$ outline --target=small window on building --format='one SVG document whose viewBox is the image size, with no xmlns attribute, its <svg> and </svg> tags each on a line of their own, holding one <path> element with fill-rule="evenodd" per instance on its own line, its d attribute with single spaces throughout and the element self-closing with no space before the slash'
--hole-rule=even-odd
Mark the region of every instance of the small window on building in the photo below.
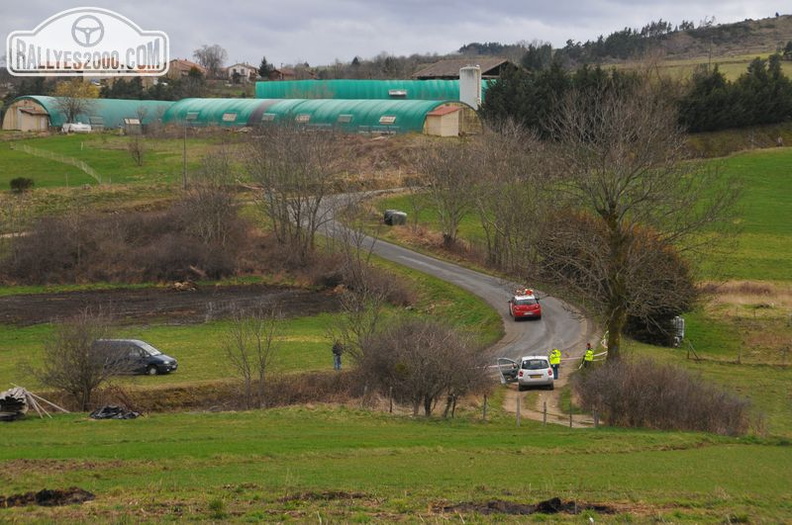
<svg viewBox="0 0 792 525">
<path fill-rule="evenodd" d="M 199 113 L 198 111 L 188 111 L 185 117 L 186 122 L 187 121 L 194 121 L 198 119 Z"/>
<path fill-rule="evenodd" d="M 340 123 L 351 123 L 353 119 L 353 115 L 351 114 L 342 114 L 338 116 L 337 122 Z"/>
<path fill-rule="evenodd" d="M 387 92 L 391 98 L 406 98 L 407 96 L 407 90 L 401 89 L 391 89 Z"/>
<path fill-rule="evenodd" d="M 264 113 L 263 115 L 262 113 L 261 121 L 264 122 L 271 122 L 275 120 L 275 114 L 271 113 Z"/>
<path fill-rule="evenodd" d="M 394 124 L 396 120 L 396 116 L 385 115 L 381 117 L 380 116 L 379 123 L 382 124 Z"/>
<path fill-rule="evenodd" d="M 312 117 L 308 114 L 301 114 L 296 116 L 295 121 L 299 123 L 306 123 L 310 121 L 310 117 Z"/>
<path fill-rule="evenodd" d="M 227 122 L 233 122 L 237 119 L 237 114 L 235 113 L 224 113 L 222 116 L 222 121 Z"/>
</svg>

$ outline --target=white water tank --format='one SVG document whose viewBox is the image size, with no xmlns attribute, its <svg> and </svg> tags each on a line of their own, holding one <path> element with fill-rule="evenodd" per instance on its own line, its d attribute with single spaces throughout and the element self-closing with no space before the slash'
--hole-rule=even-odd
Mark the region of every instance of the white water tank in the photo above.
<svg viewBox="0 0 792 525">
<path fill-rule="evenodd" d="M 465 103 L 477 110 L 481 103 L 481 70 L 479 66 L 466 66 L 461 68 L 459 73 L 460 83 L 460 101 Z"/>
</svg>

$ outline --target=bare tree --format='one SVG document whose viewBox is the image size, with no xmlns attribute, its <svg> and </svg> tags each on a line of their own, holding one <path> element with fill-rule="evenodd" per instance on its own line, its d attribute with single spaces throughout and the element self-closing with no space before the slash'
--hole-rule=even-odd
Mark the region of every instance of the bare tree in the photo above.
<svg viewBox="0 0 792 525">
<path fill-rule="evenodd" d="M 136 134 L 128 137 L 127 148 L 130 155 L 137 166 L 141 166 L 144 164 L 146 149 L 145 141 L 138 135 Z"/>
<path fill-rule="evenodd" d="M 544 151 L 543 144 L 531 133 L 510 121 L 494 129 L 488 129 L 482 134 L 480 147 L 482 163 L 487 168 L 482 170 L 474 193 L 474 200 L 487 242 L 487 258 L 489 263 L 515 274 L 523 273 L 531 261 L 535 260 L 535 250 L 537 231 L 535 225 L 544 208 L 540 198 L 546 179 L 538 173 Z"/>
<path fill-rule="evenodd" d="M 426 416 L 430 416 L 440 398 L 456 398 L 483 386 L 488 380 L 485 364 L 486 360 L 484 355 L 468 336 L 448 326 L 430 320 L 407 318 L 395 322 L 363 342 L 363 356 L 360 362 L 360 374 L 368 381 L 373 381 L 383 392 L 392 394 L 397 401 L 407 403 L 412 406 L 414 415 L 418 414 L 422 407 Z"/>
<path fill-rule="evenodd" d="M 203 45 L 201 48 L 194 50 L 193 55 L 197 62 L 207 70 L 207 76 L 210 78 L 218 78 L 220 75 L 220 71 L 228 57 L 227 51 L 217 43 L 213 45 Z"/>
<path fill-rule="evenodd" d="M 418 171 L 425 175 L 429 188 L 429 193 L 438 211 L 444 245 L 450 247 L 456 244 L 459 225 L 472 208 L 473 198 L 473 190 L 482 172 L 481 155 L 470 140 L 462 139 L 460 141 L 436 142 L 417 154 L 415 161 Z"/>
<path fill-rule="evenodd" d="M 546 278 L 568 289 L 591 306 L 591 311 L 600 315 L 608 333 L 609 357 L 619 358 L 621 337 L 628 315 L 637 305 L 631 299 L 640 295 L 640 288 L 647 282 L 632 278 L 657 264 L 651 250 L 644 249 L 648 237 L 659 246 L 670 247 L 687 253 L 701 246 L 696 243 L 713 236 L 700 235 L 703 231 L 714 232 L 717 226 L 726 226 L 727 214 L 736 197 L 733 184 L 716 171 L 685 159 L 683 134 L 677 124 L 677 114 L 672 101 L 649 81 L 627 87 L 610 86 L 605 91 L 578 92 L 569 97 L 555 123 L 553 131 L 558 140 L 555 152 L 546 158 L 557 163 L 552 191 L 543 201 L 562 214 L 580 214 L 593 223 L 591 229 L 575 232 L 565 231 L 567 244 L 576 243 L 581 249 L 566 249 L 543 255 L 556 260 Z M 592 230 L 598 232 L 598 246 L 591 246 Z M 569 280 L 570 273 L 577 275 L 579 279 Z"/>
<path fill-rule="evenodd" d="M 292 250 L 296 261 L 305 262 L 314 251 L 317 231 L 332 218 L 332 211 L 326 204 L 326 199 L 333 191 L 342 188 L 342 175 L 347 164 L 350 149 L 345 145 L 344 136 L 334 131 L 317 131 L 298 125 L 277 124 L 261 128 L 259 135 L 252 142 L 248 157 L 248 170 L 251 177 L 261 185 L 260 205 L 273 230 L 277 241 Z"/>
<path fill-rule="evenodd" d="M 25 192 L 15 193 L 11 194 L 3 192 L 0 196 L 0 250 L 7 254 L 8 261 L 12 266 L 16 264 L 20 255 L 20 247 L 17 239 L 24 235 L 25 230 L 30 227 L 31 218 L 33 214 L 31 205 L 28 197 Z"/>
<path fill-rule="evenodd" d="M 247 315 L 240 311 L 235 312 L 224 341 L 225 352 L 235 370 L 242 379 L 243 387 L 243 397 L 246 408 L 260 408 L 264 405 L 265 380 L 277 349 L 276 339 L 281 316 L 273 310 L 266 314 L 261 312 L 251 315 Z"/>
<path fill-rule="evenodd" d="M 234 194 L 234 171 L 231 160 L 231 153 L 225 146 L 203 157 L 200 168 L 192 174 L 190 183 L 181 200 L 187 231 L 196 236 L 207 246 L 213 245 L 225 249 L 235 239 L 234 234 L 238 229 L 237 209 Z"/>
<path fill-rule="evenodd" d="M 127 356 L 113 354 L 93 343 L 98 339 L 105 338 L 110 330 L 110 316 L 102 311 L 95 312 L 86 308 L 74 316 L 57 325 L 51 338 L 45 346 L 43 354 L 43 365 L 32 372 L 42 384 L 62 390 L 71 396 L 78 404 L 81 410 L 86 411 L 90 409 L 93 394 L 101 385 L 116 375 L 130 373 L 132 366 Z"/>
<path fill-rule="evenodd" d="M 387 305 L 393 302 L 405 303 L 410 301 L 411 294 L 406 290 L 407 285 L 395 276 L 374 265 L 371 260 L 376 239 L 364 233 L 363 220 L 359 225 L 354 218 L 347 216 L 347 227 L 342 229 L 338 235 L 341 258 L 341 277 L 344 284 L 340 296 L 341 311 L 330 331 L 330 339 L 344 343 L 345 352 L 356 362 L 360 362 L 363 353 L 362 342 L 370 338 L 379 330 L 384 319 Z"/>
<path fill-rule="evenodd" d="M 95 99 L 99 96 L 99 91 L 97 87 L 79 78 L 74 78 L 70 80 L 58 83 L 53 94 L 57 98 L 55 103 L 59 110 L 65 114 L 67 122 L 71 123 L 76 122 L 79 115 L 87 116 L 93 109 L 95 105 Z"/>
</svg>

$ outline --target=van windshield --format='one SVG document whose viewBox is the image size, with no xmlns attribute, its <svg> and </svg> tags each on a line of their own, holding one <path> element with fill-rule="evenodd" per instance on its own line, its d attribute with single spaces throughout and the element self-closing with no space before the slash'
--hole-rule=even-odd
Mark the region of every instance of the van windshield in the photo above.
<svg viewBox="0 0 792 525">
<path fill-rule="evenodd" d="M 162 353 L 157 349 L 149 344 L 144 342 L 140 342 L 139 346 L 145 350 L 145 351 L 151 355 L 161 355 Z"/>
</svg>

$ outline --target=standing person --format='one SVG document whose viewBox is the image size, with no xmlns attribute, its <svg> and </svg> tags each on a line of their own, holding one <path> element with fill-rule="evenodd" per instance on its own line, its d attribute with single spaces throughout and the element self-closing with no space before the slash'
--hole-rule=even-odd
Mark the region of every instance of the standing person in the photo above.
<svg viewBox="0 0 792 525">
<path fill-rule="evenodd" d="M 590 364 L 593 360 L 594 356 L 594 352 L 592 347 L 590 343 L 586 343 L 586 350 L 584 355 L 583 364 L 584 368 L 589 366 Z"/>
<path fill-rule="evenodd" d="M 551 351 L 549 357 L 549 361 L 550 365 L 553 370 L 554 380 L 557 380 L 559 376 L 559 370 L 561 359 L 561 353 L 559 349 L 555 348 Z"/>
<path fill-rule="evenodd" d="M 335 370 L 341 370 L 341 356 L 343 352 L 344 348 L 343 344 L 339 341 L 337 341 L 332 345 L 333 361 Z"/>
</svg>

